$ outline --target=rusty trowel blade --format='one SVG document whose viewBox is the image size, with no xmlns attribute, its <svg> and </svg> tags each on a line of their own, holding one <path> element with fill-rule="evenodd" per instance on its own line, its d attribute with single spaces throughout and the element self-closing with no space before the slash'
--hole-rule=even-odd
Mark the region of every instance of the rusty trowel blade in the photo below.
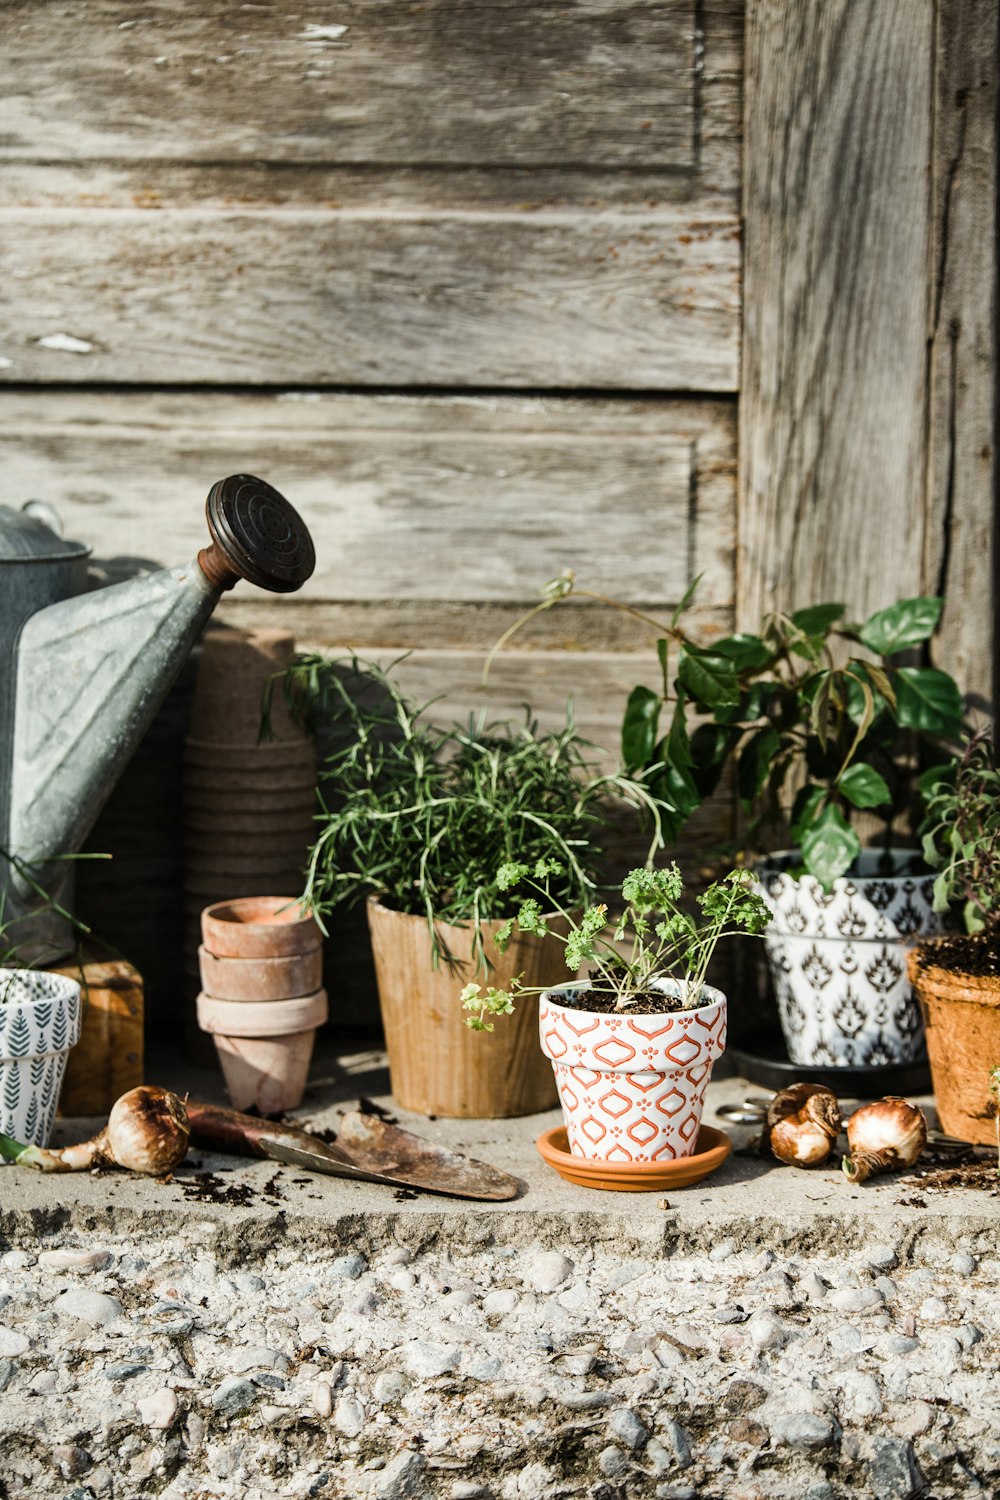
<svg viewBox="0 0 1000 1500">
<path fill-rule="evenodd" d="M 492 1166 L 437 1145 L 368 1114 L 353 1111 L 344 1117 L 335 1145 L 328 1147 L 318 1140 L 313 1148 L 300 1138 L 294 1141 L 262 1134 L 259 1145 L 274 1159 L 316 1171 L 439 1194 L 484 1201 L 509 1201 L 517 1196 L 518 1184 L 514 1177 Z"/>
</svg>

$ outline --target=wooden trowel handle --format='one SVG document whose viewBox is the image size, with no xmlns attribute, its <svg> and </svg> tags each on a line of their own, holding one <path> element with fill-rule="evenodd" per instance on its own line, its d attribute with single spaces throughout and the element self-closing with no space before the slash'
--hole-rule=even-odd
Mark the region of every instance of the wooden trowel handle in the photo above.
<svg viewBox="0 0 1000 1500">
<path fill-rule="evenodd" d="M 247 1115 L 221 1106 L 188 1100 L 186 1106 L 192 1137 L 198 1143 L 226 1153 L 264 1157 L 268 1154 L 261 1144 L 261 1138 L 284 1139 L 290 1143 L 310 1148 L 323 1144 L 309 1132 L 290 1126 Z"/>
</svg>

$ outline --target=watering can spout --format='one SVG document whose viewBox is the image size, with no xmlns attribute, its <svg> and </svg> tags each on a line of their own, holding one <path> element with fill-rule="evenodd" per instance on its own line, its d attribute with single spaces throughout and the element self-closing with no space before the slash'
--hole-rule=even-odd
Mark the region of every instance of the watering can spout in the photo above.
<svg viewBox="0 0 1000 1500">
<path fill-rule="evenodd" d="M 167 570 L 51 603 L 30 613 L 21 628 L 14 661 L 13 734 L 9 757 L 5 848 L 22 864 L 9 876 L 8 906 L 29 908 L 38 899 L 23 871 L 44 872 L 45 889 L 54 896 L 68 881 L 50 862 L 79 850 L 126 762 L 146 730 L 223 591 L 243 578 L 274 592 L 291 592 L 311 575 L 315 561 L 311 539 L 301 519 L 277 491 L 252 476 L 236 475 L 213 486 L 206 507 L 211 542 L 188 567 Z"/>
</svg>

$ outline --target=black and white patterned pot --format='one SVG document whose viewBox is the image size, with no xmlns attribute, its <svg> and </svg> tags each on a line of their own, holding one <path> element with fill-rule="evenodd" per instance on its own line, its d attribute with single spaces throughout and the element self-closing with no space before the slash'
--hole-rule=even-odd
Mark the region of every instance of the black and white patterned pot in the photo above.
<svg viewBox="0 0 1000 1500">
<path fill-rule="evenodd" d="M 828 893 L 813 876 L 794 877 L 788 871 L 802 864 L 796 852 L 773 855 L 757 866 L 758 888 L 775 914 L 764 937 L 790 1061 L 808 1066 L 882 1065 L 915 1061 L 924 1055 L 923 1022 L 906 973 L 906 949 L 921 937 L 940 931 L 940 920 L 932 910 L 933 876 L 909 873 L 920 866 L 917 851 L 893 851 L 893 874 L 880 873 L 884 858 L 879 850 L 866 850 L 859 856 L 857 873 L 837 879 Z"/>
<path fill-rule="evenodd" d="M 69 1051 L 79 1038 L 82 1011 L 80 985 L 70 977 L 33 970 L 0 968 L 0 1132 L 24 1143 L 47 1146 L 55 1115 Z"/>
</svg>

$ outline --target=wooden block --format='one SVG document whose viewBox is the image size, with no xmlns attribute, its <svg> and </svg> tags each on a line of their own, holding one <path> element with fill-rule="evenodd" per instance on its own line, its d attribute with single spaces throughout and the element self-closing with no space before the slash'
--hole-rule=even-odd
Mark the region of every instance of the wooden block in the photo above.
<svg viewBox="0 0 1000 1500">
<path fill-rule="evenodd" d="M 60 1100 L 61 1116 L 105 1116 L 119 1096 L 143 1082 L 144 990 L 142 976 L 132 964 L 120 959 L 100 959 L 85 951 L 80 960 L 70 960 L 52 970 L 80 981 L 85 1000 L 81 1038 L 70 1054 Z"/>
</svg>

